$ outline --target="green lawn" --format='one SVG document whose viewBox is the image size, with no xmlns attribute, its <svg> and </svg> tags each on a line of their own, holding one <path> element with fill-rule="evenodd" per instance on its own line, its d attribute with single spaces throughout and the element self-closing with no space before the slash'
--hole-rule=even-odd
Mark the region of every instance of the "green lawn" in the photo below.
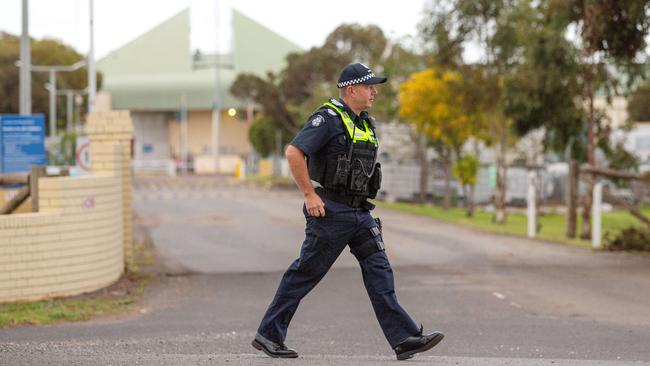
<svg viewBox="0 0 650 366">
<path fill-rule="evenodd" d="M 245 178 L 245 182 L 261 184 L 271 187 L 271 186 L 280 187 L 295 187 L 295 185 L 292 178 L 280 176 L 266 176 L 254 175 L 250 175 Z"/>
<path fill-rule="evenodd" d="M 508 213 L 506 225 L 497 225 L 492 222 L 493 213 L 477 210 L 473 218 L 467 218 L 465 209 L 455 208 L 445 211 L 440 206 L 421 205 L 410 203 L 394 203 L 376 202 L 379 207 L 397 210 L 414 214 L 431 217 L 438 220 L 459 224 L 492 232 L 523 236 L 527 236 L 527 219 L 525 214 L 519 213 Z M 542 214 L 539 218 L 541 228 L 537 235 L 541 239 L 584 247 L 591 247 L 590 241 L 575 239 L 569 240 L 564 237 L 565 227 L 565 216 L 561 214 Z M 602 219 L 603 233 L 611 232 L 612 234 L 632 225 L 641 226 L 640 222 L 626 211 L 604 212 Z M 645 214 L 650 215 L 650 207 L 642 210 Z M 578 233 L 581 226 L 581 220 L 579 217 L 578 226 Z"/>
<path fill-rule="evenodd" d="M 86 320 L 98 316 L 117 314 L 131 309 L 143 292 L 149 280 L 149 276 L 130 273 L 119 281 L 130 281 L 134 283 L 128 293 L 118 296 L 106 294 L 101 291 L 92 295 L 83 295 L 75 297 L 54 299 L 41 301 L 0 304 L 0 327 L 7 327 L 21 325 L 40 325 L 51 324 L 63 321 L 77 321 Z"/>
</svg>

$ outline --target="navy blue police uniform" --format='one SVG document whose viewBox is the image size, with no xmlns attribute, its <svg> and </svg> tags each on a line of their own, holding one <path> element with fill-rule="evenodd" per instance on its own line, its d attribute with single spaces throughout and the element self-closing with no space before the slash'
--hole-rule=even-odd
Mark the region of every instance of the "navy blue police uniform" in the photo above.
<svg viewBox="0 0 650 366">
<path fill-rule="evenodd" d="M 278 355 L 267 351 L 265 344 L 275 345 L 285 350 L 284 342 L 289 324 L 301 300 L 323 278 L 340 254 L 347 246 L 360 263 L 365 286 L 377 319 L 390 346 L 395 349 L 403 342 L 421 334 L 422 330 L 398 302 L 395 292 L 393 273 L 385 251 L 379 222 L 371 216 L 370 211 L 374 206 L 366 201 L 364 196 L 350 200 L 340 195 L 332 194 L 325 187 L 326 172 L 333 170 L 331 156 L 344 156 L 351 151 L 354 135 L 345 124 L 339 112 L 349 117 L 354 124 L 352 131 L 365 130 L 376 137 L 374 122 L 365 111 L 358 116 L 341 100 L 332 99 L 310 116 L 304 127 L 289 144 L 299 149 L 306 155 L 309 174 L 316 191 L 324 202 L 325 213 L 323 217 L 310 216 L 303 204 L 303 211 L 306 222 L 305 237 L 298 257 L 284 273 L 276 293 L 259 326 L 253 345 L 273 357 L 298 357 L 292 349 L 289 356 Z"/>
</svg>

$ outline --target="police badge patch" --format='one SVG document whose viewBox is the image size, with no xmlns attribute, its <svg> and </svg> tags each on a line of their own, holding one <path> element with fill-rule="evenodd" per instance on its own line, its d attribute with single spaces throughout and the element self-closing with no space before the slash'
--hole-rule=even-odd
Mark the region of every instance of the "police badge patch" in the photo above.
<svg viewBox="0 0 650 366">
<path fill-rule="evenodd" d="M 311 121 L 311 125 L 314 127 L 318 127 L 323 121 L 324 123 L 324 118 L 320 115 L 316 115 Z"/>
</svg>

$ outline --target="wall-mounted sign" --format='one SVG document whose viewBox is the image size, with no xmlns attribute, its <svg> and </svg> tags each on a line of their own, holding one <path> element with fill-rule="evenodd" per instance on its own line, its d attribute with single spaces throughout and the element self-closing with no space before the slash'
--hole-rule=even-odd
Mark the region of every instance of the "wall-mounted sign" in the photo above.
<svg viewBox="0 0 650 366">
<path fill-rule="evenodd" d="M 45 134 L 45 130 L 44 115 L 38 115 L 23 116 L 15 115 L 0 115 L 0 172 L 5 174 L 10 173 L 20 173 L 29 172 L 31 165 L 46 165 Z"/>
</svg>

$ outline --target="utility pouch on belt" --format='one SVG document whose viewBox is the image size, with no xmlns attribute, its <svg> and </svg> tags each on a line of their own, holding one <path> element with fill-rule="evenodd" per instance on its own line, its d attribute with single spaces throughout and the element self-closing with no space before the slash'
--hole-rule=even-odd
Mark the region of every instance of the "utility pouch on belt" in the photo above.
<svg viewBox="0 0 650 366">
<path fill-rule="evenodd" d="M 338 157 L 336 170 L 335 172 L 333 184 L 337 189 L 343 189 L 347 188 L 348 181 L 348 177 L 351 163 L 347 156 L 342 155 Z"/>
<path fill-rule="evenodd" d="M 366 191 L 367 184 L 368 182 L 368 178 L 365 174 L 363 169 L 363 165 L 359 161 L 355 161 L 352 168 L 351 172 L 350 187 L 349 186 L 350 191 L 355 192 L 362 193 Z"/>
<path fill-rule="evenodd" d="M 381 165 L 378 161 L 375 165 L 373 174 L 370 179 L 369 184 L 369 193 L 368 197 L 372 199 L 373 198 L 375 198 L 381 186 L 382 177 L 381 166 Z"/>
</svg>

